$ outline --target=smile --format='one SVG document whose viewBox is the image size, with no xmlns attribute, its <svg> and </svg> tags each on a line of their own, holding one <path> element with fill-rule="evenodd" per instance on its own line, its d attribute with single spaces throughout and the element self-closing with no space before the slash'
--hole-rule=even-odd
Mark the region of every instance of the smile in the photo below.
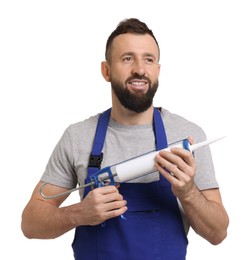
<svg viewBox="0 0 248 260">
<path fill-rule="evenodd" d="M 138 86 L 147 84 L 147 82 L 143 81 L 131 81 L 127 83 L 133 85 L 134 85 Z"/>
</svg>

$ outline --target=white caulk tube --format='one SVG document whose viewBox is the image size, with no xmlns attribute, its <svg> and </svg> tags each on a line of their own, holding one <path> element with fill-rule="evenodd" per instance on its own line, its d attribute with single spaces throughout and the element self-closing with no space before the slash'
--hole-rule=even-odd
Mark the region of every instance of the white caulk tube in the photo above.
<svg viewBox="0 0 248 260">
<path fill-rule="evenodd" d="M 157 171 L 156 167 L 155 166 L 155 156 L 160 152 L 158 151 L 153 151 L 148 153 L 147 153 L 131 159 L 112 166 L 110 167 L 113 175 L 115 176 L 115 181 L 120 183 L 129 181 L 151 173 Z M 161 149 L 169 152 L 172 147 L 178 147 L 183 148 L 192 152 L 197 149 L 210 144 L 219 140 L 223 138 L 222 136 L 221 138 L 219 138 L 208 140 L 195 144 L 191 145 L 187 139 L 171 144 L 165 149 Z"/>
</svg>

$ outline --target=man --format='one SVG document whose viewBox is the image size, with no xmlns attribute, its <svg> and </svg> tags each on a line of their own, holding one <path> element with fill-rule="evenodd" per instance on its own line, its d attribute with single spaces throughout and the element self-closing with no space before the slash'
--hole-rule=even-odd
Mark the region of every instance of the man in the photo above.
<svg viewBox="0 0 248 260">
<path fill-rule="evenodd" d="M 214 245 L 220 244 L 227 235 L 228 217 L 221 200 L 221 196 L 215 176 L 211 155 L 208 147 L 195 151 L 194 156 L 187 150 L 180 148 L 173 148 L 170 152 L 162 151 L 155 157 L 155 164 L 158 171 L 117 186 L 108 185 L 94 189 L 81 190 L 81 202 L 65 207 L 59 207 L 68 195 L 46 199 L 41 196 L 39 190 L 42 183 L 48 183 L 44 189 L 44 193 L 51 195 L 63 192 L 76 187 L 77 184 L 83 185 L 90 182 L 92 177 L 100 168 L 117 163 L 154 150 L 159 150 L 174 142 L 189 137 L 190 143 L 205 140 L 205 135 L 201 128 L 189 121 L 162 108 L 153 108 L 153 98 L 157 90 L 160 67 L 159 62 L 160 50 L 155 37 L 147 25 L 136 19 L 128 19 L 121 22 L 108 38 L 106 49 L 106 61 L 102 62 L 102 74 L 105 80 L 112 84 L 112 108 L 99 115 L 95 115 L 84 121 L 68 127 L 53 152 L 41 180 L 37 185 L 30 200 L 24 210 L 22 218 L 22 229 L 25 236 L 29 238 L 49 239 L 58 237 L 70 230 L 76 228 L 75 238 L 72 245 L 75 259 L 185 259 L 187 248 L 187 233 L 190 226 L 201 236 Z"/>
</svg>

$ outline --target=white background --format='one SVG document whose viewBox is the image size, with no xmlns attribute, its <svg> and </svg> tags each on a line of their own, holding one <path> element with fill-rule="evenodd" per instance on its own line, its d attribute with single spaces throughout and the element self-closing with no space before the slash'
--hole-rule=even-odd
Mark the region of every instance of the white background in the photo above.
<svg viewBox="0 0 248 260">
<path fill-rule="evenodd" d="M 1 186 L 0 190 L 1 206 L 1 241 L 0 259 L 15 259 L 16 254 L 21 259 L 57 259 L 66 260 L 73 259 L 71 245 L 74 231 L 54 240 L 29 240 L 24 237 L 20 229 L 21 213 L 42 173 L 49 157 L 55 145 L 68 125 L 84 119 L 111 106 L 110 85 L 105 82 L 100 73 L 100 63 L 104 58 L 106 39 L 120 21 L 125 18 L 136 17 L 147 23 L 156 36 L 161 48 L 161 69 L 160 87 L 154 102 L 155 106 L 162 106 L 202 126 L 209 138 L 227 136 L 223 140 L 211 146 L 217 177 L 220 184 L 223 200 L 230 217 L 230 224 L 227 238 L 221 245 L 213 246 L 191 231 L 189 235 L 188 260 L 219 259 L 248 259 L 247 246 L 247 191 L 247 128 L 248 46 L 248 21 L 246 1 L 212 0 L 205 1 L 195 0 L 179 0 L 163 1 L 149 0 L 103 1 L 99 0 L 81 1 L 46 0 L 40 1 L 28 0 L 18 1 L 7 0 L 0 2 L 0 106 L 1 132 L 0 136 Z M 79 198 L 77 194 L 72 194 L 67 203 L 77 202 Z"/>
</svg>

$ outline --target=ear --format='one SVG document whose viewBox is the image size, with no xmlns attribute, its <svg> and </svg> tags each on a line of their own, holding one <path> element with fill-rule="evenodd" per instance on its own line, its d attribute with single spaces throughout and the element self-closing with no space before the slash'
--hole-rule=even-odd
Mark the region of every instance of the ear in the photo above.
<svg viewBox="0 0 248 260">
<path fill-rule="evenodd" d="M 158 64 L 158 78 L 160 74 L 161 65 L 159 64 Z"/>
<path fill-rule="evenodd" d="M 110 71 L 109 64 L 105 61 L 104 60 L 101 64 L 101 71 L 102 75 L 107 82 L 110 82 Z"/>
</svg>

